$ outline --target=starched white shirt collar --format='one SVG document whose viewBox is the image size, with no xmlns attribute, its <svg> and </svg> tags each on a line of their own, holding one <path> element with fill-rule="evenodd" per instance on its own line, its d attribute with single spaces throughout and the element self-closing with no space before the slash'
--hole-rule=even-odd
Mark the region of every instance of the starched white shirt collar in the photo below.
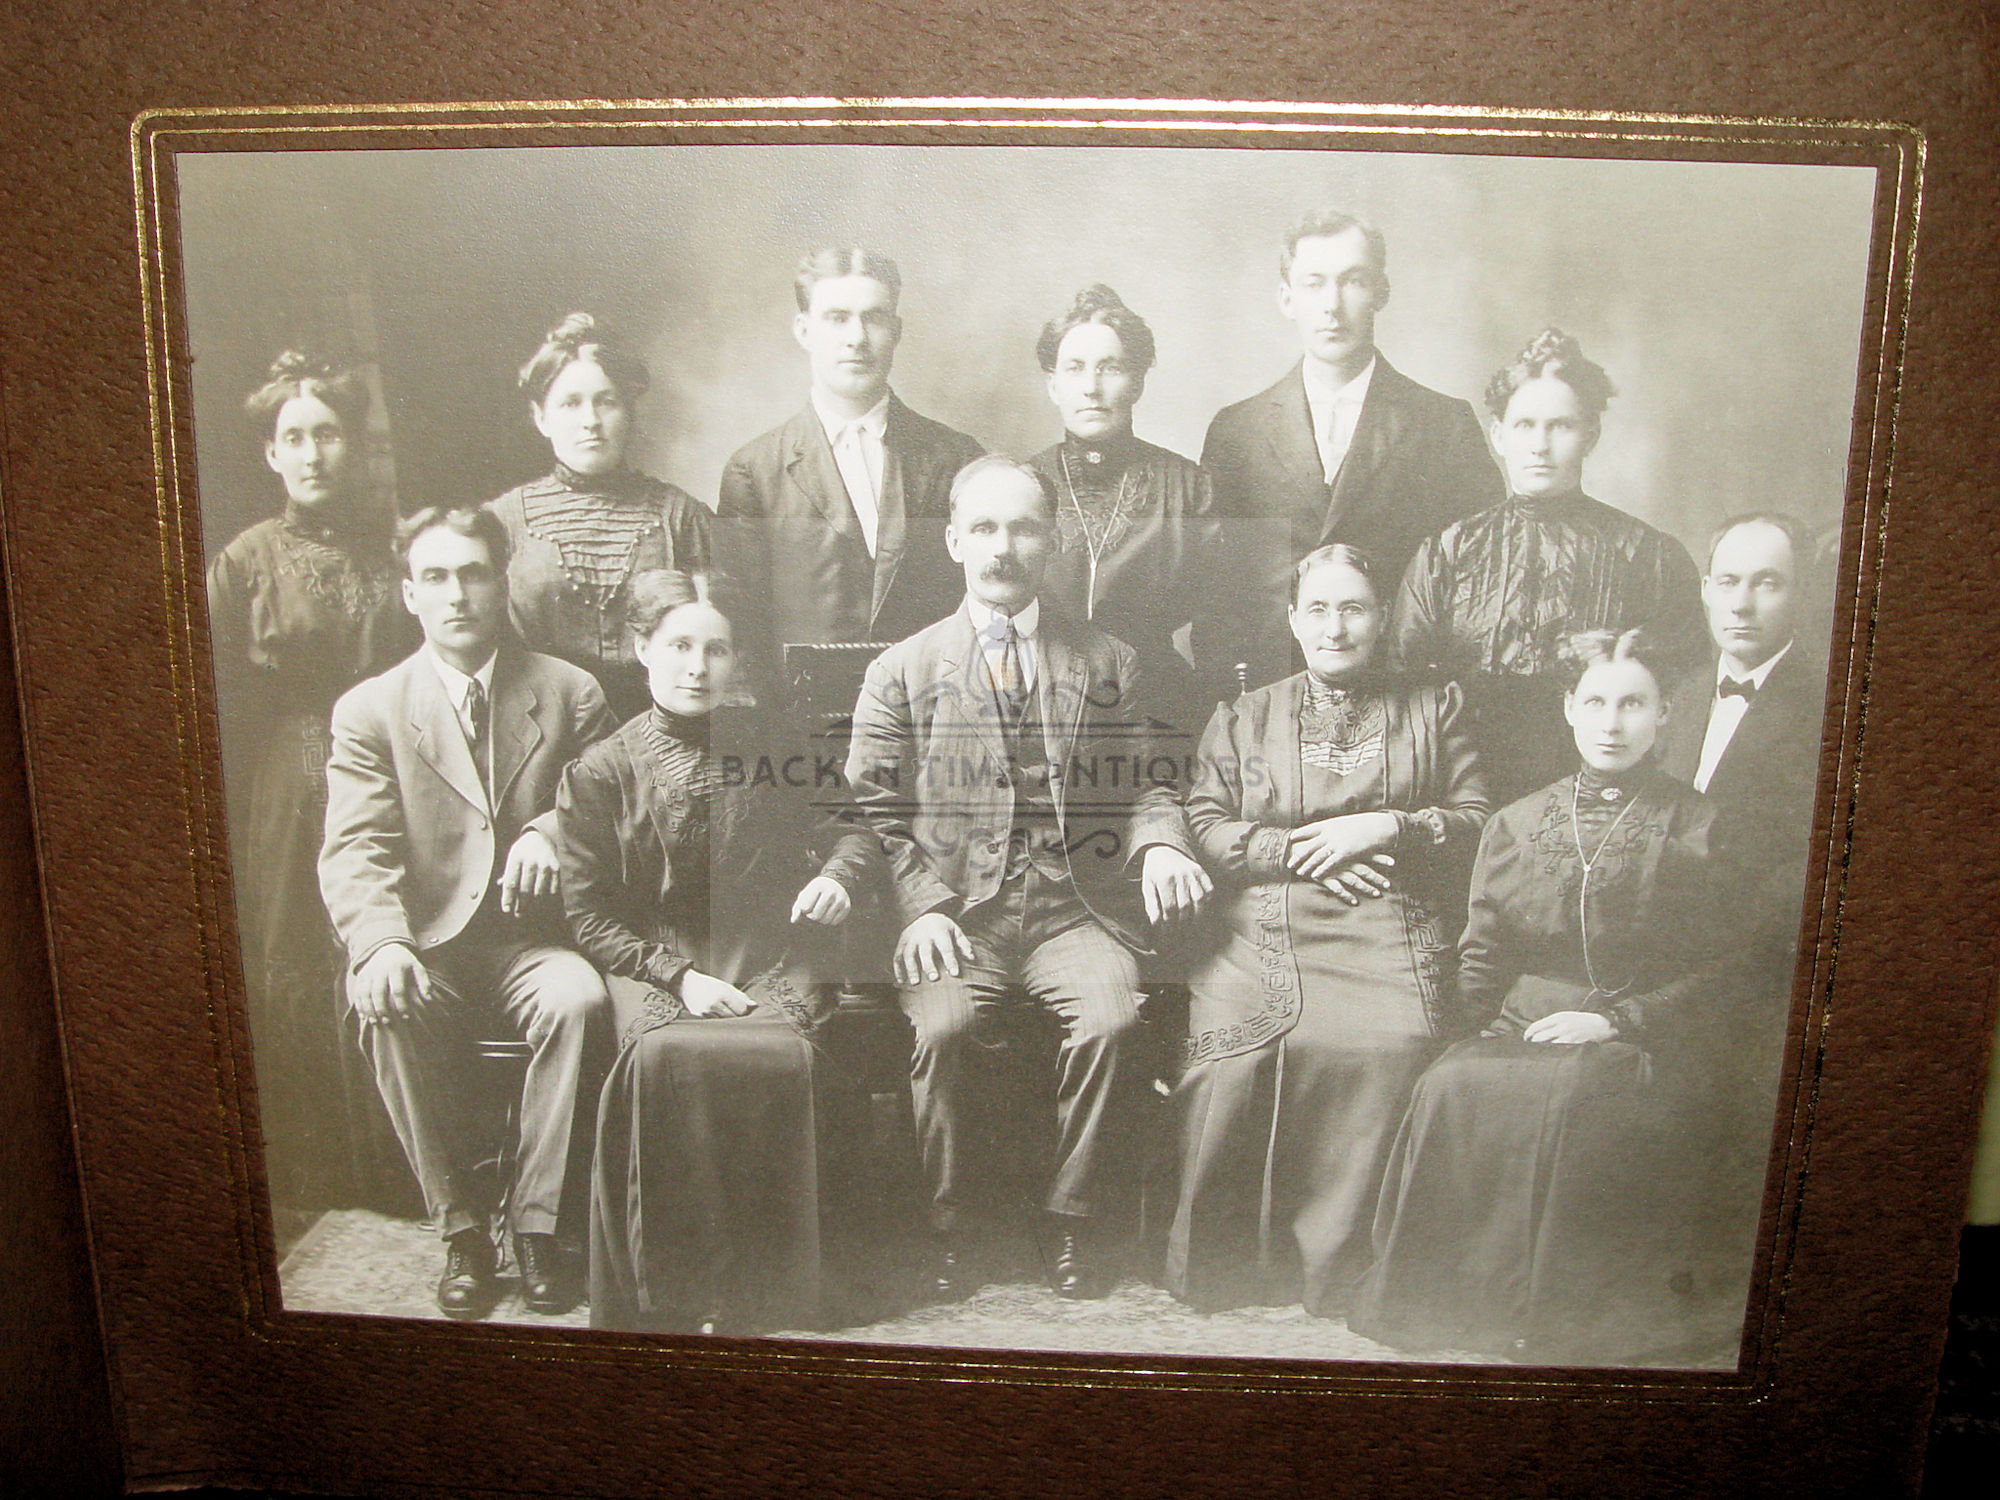
<svg viewBox="0 0 2000 1500">
<path fill-rule="evenodd" d="M 1378 363 L 1374 354 L 1360 373 L 1338 386 L 1326 365 L 1310 356 L 1301 362 L 1303 380 L 1315 441 L 1321 455 L 1324 479 L 1331 485 L 1348 451 Z"/>
</svg>

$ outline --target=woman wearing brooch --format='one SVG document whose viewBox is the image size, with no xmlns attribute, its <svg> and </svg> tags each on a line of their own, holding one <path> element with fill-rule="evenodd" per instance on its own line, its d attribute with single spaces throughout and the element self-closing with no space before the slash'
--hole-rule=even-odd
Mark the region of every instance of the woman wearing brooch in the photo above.
<svg viewBox="0 0 2000 1500">
<path fill-rule="evenodd" d="M 830 1006 L 839 946 L 832 936 L 881 854 L 872 834 L 809 804 L 780 748 L 731 697 L 738 664 L 731 620 L 686 573 L 652 570 L 631 580 L 628 618 L 650 686 L 651 705 L 570 767 L 557 796 L 563 900 L 578 947 L 605 973 L 621 1031 L 620 1051 L 602 1091 L 591 1199 L 590 1303 L 593 1326 L 648 1331 L 748 1331 L 811 1326 L 820 1313 L 814 1035 Z"/>
<path fill-rule="evenodd" d="M 706 570 L 711 560 L 710 513 L 686 492 L 628 467 L 626 459 L 634 429 L 634 407 L 651 382 L 645 364 L 610 340 L 587 313 L 572 313 L 557 325 L 518 373 L 533 423 L 554 451 L 553 473 L 507 492 L 490 504 L 509 532 L 512 550 L 508 576 L 511 619 L 529 648 L 563 658 L 595 674 L 614 713 L 624 720 L 647 705 L 646 678 L 626 623 L 627 587 L 637 572 L 653 569 Z"/>
<path fill-rule="evenodd" d="M 324 831 L 330 708 L 346 689 L 406 656 L 417 638 L 397 596 L 387 513 L 367 504 L 364 481 L 369 395 L 360 372 L 287 351 L 244 405 L 262 437 L 265 462 L 285 483 L 285 510 L 241 532 L 213 559 L 207 581 L 218 711 L 222 731 L 243 960 L 271 1197 L 279 1208 L 341 1207 L 370 1200 L 377 1186 L 374 1167 L 395 1151 L 373 1084 L 343 1021 L 342 956 L 320 899 L 316 863 Z"/>
<path fill-rule="evenodd" d="M 1235 691 L 1202 628 L 1213 612 L 1201 607 L 1201 591 L 1216 574 L 1218 532 L 1210 480 L 1195 462 L 1135 437 L 1132 416 L 1157 353 L 1151 329 L 1110 287 L 1095 283 L 1080 290 L 1067 311 L 1045 324 L 1037 343 L 1037 356 L 1065 430 L 1063 440 L 1029 461 L 1049 477 L 1057 496 L 1057 550 L 1049 564 L 1042 592 L 1075 618 L 1085 619 L 1136 648 L 1149 685 L 1149 706 L 1174 722 L 1191 743 L 1218 697 Z M 1176 649 L 1174 636 L 1188 627 L 1193 664 Z"/>
<path fill-rule="evenodd" d="M 1682 661 L 1707 660 L 1709 650 L 1695 563 L 1679 540 L 1583 492 L 1583 464 L 1596 445 L 1613 386 L 1604 369 L 1584 356 L 1576 340 L 1552 327 L 1537 335 L 1487 386 L 1492 442 L 1505 467 L 1510 492 L 1506 501 L 1457 522 L 1420 546 L 1403 578 L 1393 626 L 1394 655 L 1403 668 L 1427 680 L 1455 679 L 1467 692 L 1496 803 L 1503 805 L 1562 776 L 1573 763 L 1573 749 L 1561 715 L 1564 643 L 1578 631 L 1647 627 L 1661 647 Z"/>
<path fill-rule="evenodd" d="M 1748 1260 L 1705 1243 L 1697 1188 L 1715 1121 L 1704 1056 L 1727 1038 L 1718 1015 L 1742 902 L 1718 855 L 1715 806 L 1659 769 L 1650 752 L 1667 711 L 1663 658 L 1642 631 L 1585 633 L 1569 645 L 1574 681 L 1563 703 L 1582 768 L 1496 814 L 1480 841 L 1458 964 L 1459 1004 L 1481 1033 L 1450 1048 L 1417 1083 L 1383 1190 L 1374 1233 L 1377 1255 L 1349 1323 L 1355 1332 L 1408 1350 L 1457 1350 L 1550 1364 L 1648 1362 L 1731 1342 L 1740 1328 Z"/>
<path fill-rule="evenodd" d="M 1368 1265 L 1370 1224 L 1389 1148 L 1415 1078 L 1437 1053 L 1447 1014 L 1448 944 L 1467 859 L 1490 808 L 1455 686 L 1399 688 L 1377 666 L 1383 611 L 1368 557 L 1338 543 L 1316 549 L 1297 564 L 1289 620 L 1308 670 L 1217 708 L 1205 734 L 1186 814 L 1199 852 L 1222 897 L 1204 952 L 1192 966 L 1189 1031 L 1177 1090 L 1181 1181 L 1167 1249 L 1167 1286 L 1179 1298 L 1203 1309 L 1248 1302 L 1300 1301 L 1317 1315 L 1344 1313 L 1352 1283 Z"/>
</svg>

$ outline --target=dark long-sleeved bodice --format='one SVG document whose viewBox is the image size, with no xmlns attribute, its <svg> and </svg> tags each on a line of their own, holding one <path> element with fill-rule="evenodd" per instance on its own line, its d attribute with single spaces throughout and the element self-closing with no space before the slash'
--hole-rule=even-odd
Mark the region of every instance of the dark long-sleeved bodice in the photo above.
<svg viewBox="0 0 2000 1500">
<path fill-rule="evenodd" d="M 684 490 L 627 468 L 602 476 L 583 476 L 559 465 L 553 473 L 501 495 L 490 506 L 509 532 L 512 551 L 508 570 L 510 611 L 515 628 L 529 648 L 561 658 L 596 674 L 614 711 L 624 718 L 639 711 L 649 701 L 627 620 L 627 589 L 634 574 L 651 569 L 706 570 L 712 563 L 710 512 Z"/>
</svg>

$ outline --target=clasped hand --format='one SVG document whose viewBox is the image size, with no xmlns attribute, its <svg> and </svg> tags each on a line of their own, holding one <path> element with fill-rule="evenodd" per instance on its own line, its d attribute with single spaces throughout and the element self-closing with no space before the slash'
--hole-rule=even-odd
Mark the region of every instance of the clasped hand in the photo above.
<svg viewBox="0 0 2000 1500">
<path fill-rule="evenodd" d="M 1388 851 L 1397 838 L 1398 825 L 1393 813 L 1380 812 L 1343 815 L 1315 821 L 1294 829 L 1288 834 L 1284 862 L 1292 872 L 1321 886 L 1351 906 L 1387 893 L 1391 884 L 1389 876 L 1397 861 Z"/>
<path fill-rule="evenodd" d="M 1598 1013 L 1583 1011 L 1558 1011 L 1544 1016 L 1528 1024 L 1523 1031 L 1523 1041 L 1541 1044 L 1572 1045 L 1612 1039 L 1616 1034 L 1616 1026 L 1608 1017 Z"/>
</svg>

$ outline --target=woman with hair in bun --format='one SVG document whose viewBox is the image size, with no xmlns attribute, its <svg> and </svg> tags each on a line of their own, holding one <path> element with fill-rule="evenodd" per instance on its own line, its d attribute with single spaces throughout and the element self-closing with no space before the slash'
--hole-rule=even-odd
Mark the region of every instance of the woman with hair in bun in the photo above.
<svg viewBox="0 0 2000 1500">
<path fill-rule="evenodd" d="M 579 949 L 604 972 L 623 1039 L 601 1096 L 591 1199 L 590 1316 L 594 1327 L 649 1331 L 746 1332 L 812 1327 L 820 1313 L 814 1042 L 840 975 L 838 934 L 861 884 L 879 874 L 882 852 L 871 831 L 840 820 L 836 786 L 813 795 L 793 771 L 781 737 L 754 710 L 731 706 L 738 610 L 724 590 L 678 571 L 644 571 L 630 581 L 626 622 L 649 685 L 649 706 L 569 768 L 557 796 L 562 899 Z"/>
<path fill-rule="evenodd" d="M 1715 1060 L 1733 1035 L 1725 1014 L 1739 934 L 1740 883 L 1718 835 L 1717 807 L 1658 768 L 1653 747 L 1668 713 L 1669 660 L 1643 630 L 1584 633 L 1564 645 L 1569 684 L 1562 706 L 1581 768 L 1495 814 L 1480 839 L 1457 966 L 1458 1003 L 1466 1024 L 1484 1029 L 1446 1051 L 1418 1081 L 1394 1147 L 1374 1225 L 1375 1259 L 1349 1322 L 1353 1332 L 1409 1350 L 1466 1351 L 1537 1363 L 1646 1363 L 1709 1355 L 1727 1347 L 1741 1326 L 1749 1247 L 1717 1244 L 1702 1209 L 1700 1180 L 1715 1126 Z"/>
<path fill-rule="evenodd" d="M 1108 286 L 1092 283 L 1078 292 L 1067 309 L 1043 326 L 1036 348 L 1049 396 L 1065 424 L 1063 439 L 1029 461 L 1049 477 L 1057 496 L 1056 544 L 1042 592 L 1075 618 L 1088 621 L 1136 648 L 1149 684 L 1148 707 L 1173 719 L 1191 744 L 1226 683 L 1227 663 L 1218 670 L 1203 631 L 1213 615 L 1200 606 L 1200 591 L 1215 577 L 1217 528 L 1210 479 L 1196 463 L 1134 436 L 1133 413 L 1157 354 L 1150 326 Z M 1175 649 L 1174 636 L 1189 627 L 1192 664 Z"/>
<path fill-rule="evenodd" d="M 1393 645 L 1398 661 L 1414 674 L 1458 681 L 1467 693 L 1497 804 L 1510 801 L 1563 775 L 1573 754 L 1560 714 L 1562 644 L 1574 632 L 1647 626 L 1668 653 L 1688 663 L 1706 655 L 1707 642 L 1697 566 L 1678 540 L 1583 493 L 1583 464 L 1598 440 L 1613 386 L 1604 369 L 1584 356 L 1575 339 L 1552 327 L 1538 334 L 1487 386 L 1491 440 L 1505 467 L 1510 493 L 1503 503 L 1460 520 L 1420 546 L 1404 576 L 1395 610 Z"/>
<path fill-rule="evenodd" d="M 250 526 L 221 549 L 208 569 L 207 587 L 242 947 L 270 1189 L 277 1208 L 345 1207 L 371 1195 L 376 1161 L 395 1162 L 370 1141 L 395 1149 L 358 1049 L 345 1040 L 341 956 L 318 891 L 317 859 L 323 835 L 331 708 L 343 691 L 405 657 L 417 638 L 398 597 L 387 513 L 367 503 L 364 454 L 370 398 L 360 372 L 287 351 L 244 405 L 286 494 L 283 512 Z"/>
<path fill-rule="evenodd" d="M 551 474 L 502 494 L 491 506 L 508 530 L 512 548 L 508 577 L 511 617 L 529 648 L 560 657 L 595 674 L 614 713 L 626 719 L 647 705 L 646 680 L 626 624 L 627 587 L 636 573 L 652 569 L 704 570 L 711 563 L 710 516 L 706 508 L 681 489 L 638 472 L 627 464 L 636 404 L 650 386 L 646 364 L 611 340 L 588 314 L 578 312 L 561 319 L 518 373 L 536 430 L 549 442 L 556 463 Z"/>
<path fill-rule="evenodd" d="M 1174 1096 L 1180 1133 L 1180 1194 L 1167 1245 L 1167 1288 L 1202 1309 L 1247 1302 L 1300 1302 L 1316 1315 L 1340 1315 L 1370 1258 L 1369 1229 L 1386 1159 L 1414 1079 L 1438 1053 L 1448 1020 L 1449 945 L 1473 846 L 1490 808 L 1456 686 L 1405 688 L 1381 667 L 1384 612 L 1367 553 L 1335 543 L 1309 552 L 1294 568 L 1290 622 L 1307 670 L 1217 707 L 1205 735 L 1186 814 L 1198 854 L 1216 879 L 1218 908 L 1194 947 L 1185 1067 Z"/>
</svg>

